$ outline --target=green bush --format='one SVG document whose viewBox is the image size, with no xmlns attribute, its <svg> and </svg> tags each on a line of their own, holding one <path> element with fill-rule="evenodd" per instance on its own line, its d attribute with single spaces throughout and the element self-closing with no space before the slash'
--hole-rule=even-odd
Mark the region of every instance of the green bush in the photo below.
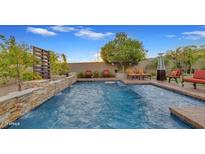
<svg viewBox="0 0 205 154">
<path fill-rule="evenodd" d="M 110 73 L 109 77 L 115 77 L 115 75 L 111 73 Z"/>
<path fill-rule="evenodd" d="M 6 85 L 8 81 L 2 78 L 0 78 L 0 85 Z"/>
<path fill-rule="evenodd" d="M 28 81 L 33 80 L 33 72 L 26 72 L 24 73 L 23 74 L 23 79 L 24 81 Z"/>
<path fill-rule="evenodd" d="M 37 73 L 33 73 L 33 80 L 41 80 L 43 78 Z"/>
<path fill-rule="evenodd" d="M 98 78 L 99 76 L 99 72 L 98 71 L 94 71 L 93 76 L 94 78 Z"/>
<path fill-rule="evenodd" d="M 83 78 L 84 76 L 83 72 L 80 72 L 77 74 L 77 78 Z"/>
<path fill-rule="evenodd" d="M 156 76 L 156 72 L 151 72 L 151 74 L 150 72 L 151 76 Z"/>
<path fill-rule="evenodd" d="M 26 81 L 36 80 L 40 80 L 43 78 L 37 73 L 30 72 L 26 72 L 24 73 L 23 74 L 23 80 Z"/>
</svg>

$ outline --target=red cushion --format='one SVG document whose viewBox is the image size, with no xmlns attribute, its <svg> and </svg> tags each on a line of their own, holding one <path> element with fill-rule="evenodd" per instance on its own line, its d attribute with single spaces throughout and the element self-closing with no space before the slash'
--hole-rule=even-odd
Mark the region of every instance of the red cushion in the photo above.
<svg viewBox="0 0 205 154">
<path fill-rule="evenodd" d="M 92 71 L 91 70 L 87 70 L 86 69 L 85 74 L 92 74 Z"/>
<path fill-rule="evenodd" d="M 175 70 L 171 72 L 171 76 L 172 76 L 176 77 L 178 72 L 179 71 Z"/>
<path fill-rule="evenodd" d="M 176 69 L 170 73 L 170 76 L 173 77 L 179 78 L 181 75 L 181 70 L 180 69 Z"/>
<path fill-rule="evenodd" d="M 198 83 L 205 83 L 205 79 L 201 79 L 191 78 L 184 78 L 183 80 L 187 82 Z"/>
<path fill-rule="evenodd" d="M 181 75 L 181 69 L 175 69 L 177 70 L 177 74 L 176 75 L 180 77 Z"/>
<path fill-rule="evenodd" d="M 109 73 L 109 71 L 110 70 L 106 69 L 102 72 L 107 73 Z"/>
<path fill-rule="evenodd" d="M 204 79 L 205 81 L 205 70 L 196 70 L 194 73 L 193 78 L 200 79 Z"/>
</svg>

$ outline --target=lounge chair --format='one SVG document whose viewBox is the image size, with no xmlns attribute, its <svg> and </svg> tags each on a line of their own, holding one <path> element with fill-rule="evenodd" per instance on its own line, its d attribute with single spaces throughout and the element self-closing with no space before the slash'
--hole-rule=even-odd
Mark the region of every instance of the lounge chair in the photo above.
<svg viewBox="0 0 205 154">
<path fill-rule="evenodd" d="M 196 85 L 197 83 L 201 84 L 205 84 L 205 70 L 195 70 L 195 71 L 192 78 L 182 78 L 182 83 L 181 81 L 183 88 L 184 86 L 184 82 L 189 82 L 193 83 L 194 89 L 196 89 Z"/>
<path fill-rule="evenodd" d="M 137 71 L 140 77 L 139 80 L 142 76 L 143 81 L 145 78 L 149 78 L 151 81 L 151 74 L 147 73 L 144 72 L 144 69 L 141 68 L 137 68 Z"/>
<path fill-rule="evenodd" d="M 181 69 L 176 69 L 174 70 L 166 77 L 169 78 L 168 82 L 170 83 L 172 78 L 175 79 L 176 83 L 178 83 L 178 80 L 176 79 L 180 78 L 182 72 Z"/>
<path fill-rule="evenodd" d="M 141 68 L 131 68 L 133 69 L 128 69 L 127 72 L 127 78 L 131 78 L 132 79 L 136 78 L 141 79 L 141 77 L 144 81 L 145 78 L 150 78 L 151 80 L 151 74 L 145 73 L 143 69 Z"/>
<path fill-rule="evenodd" d="M 85 77 L 88 78 L 92 78 L 92 71 L 90 70 L 86 70 L 85 73 Z"/>
<path fill-rule="evenodd" d="M 110 77 L 110 71 L 108 69 L 104 69 L 103 72 L 103 77 Z"/>
<path fill-rule="evenodd" d="M 138 75 L 136 71 L 137 70 L 133 68 L 129 68 L 128 70 L 127 68 L 127 78 L 129 79 L 133 79 L 137 77 Z"/>
</svg>

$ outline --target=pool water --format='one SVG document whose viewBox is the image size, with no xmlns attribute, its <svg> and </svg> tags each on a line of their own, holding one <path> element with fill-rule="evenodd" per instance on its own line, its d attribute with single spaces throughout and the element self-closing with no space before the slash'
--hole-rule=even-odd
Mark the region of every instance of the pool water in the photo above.
<svg viewBox="0 0 205 154">
<path fill-rule="evenodd" d="M 125 85 L 120 82 L 111 83 L 107 84 L 103 82 L 78 82 L 47 101 L 37 108 L 28 113 L 16 121 L 19 125 L 10 126 L 9 128 L 119 128 L 117 129 L 126 128 L 190 128 L 190 127 L 170 114 L 169 107 L 174 106 L 180 107 L 185 106 L 205 106 L 205 102 L 173 92 L 151 85 Z"/>
</svg>

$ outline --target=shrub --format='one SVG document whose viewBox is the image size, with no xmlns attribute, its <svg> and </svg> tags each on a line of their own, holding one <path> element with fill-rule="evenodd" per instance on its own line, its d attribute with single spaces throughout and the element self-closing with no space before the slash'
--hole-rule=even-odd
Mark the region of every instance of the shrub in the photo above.
<svg viewBox="0 0 205 154">
<path fill-rule="evenodd" d="M 39 74 L 34 72 L 35 73 L 31 72 L 26 72 L 24 73 L 23 74 L 23 80 L 26 81 L 37 80 L 41 80 L 42 78 Z"/>
<path fill-rule="evenodd" d="M 93 76 L 94 78 L 98 78 L 99 76 L 99 72 L 98 71 L 94 71 Z"/>
<path fill-rule="evenodd" d="M 77 74 L 77 78 L 83 78 L 84 76 L 83 72 L 80 72 Z"/>
<path fill-rule="evenodd" d="M 41 80 L 43 78 L 37 73 L 33 73 L 33 80 Z"/>
<path fill-rule="evenodd" d="M 115 77 L 115 75 L 111 73 L 110 73 L 109 77 Z"/>
<path fill-rule="evenodd" d="M 151 76 L 156 76 L 156 72 L 151 72 Z"/>
<path fill-rule="evenodd" d="M 23 79 L 24 81 L 28 81 L 33 80 L 33 72 L 26 72 L 24 73 L 23 74 Z"/>
<path fill-rule="evenodd" d="M 8 81 L 2 78 L 0 78 L 0 85 L 6 85 Z"/>
</svg>

